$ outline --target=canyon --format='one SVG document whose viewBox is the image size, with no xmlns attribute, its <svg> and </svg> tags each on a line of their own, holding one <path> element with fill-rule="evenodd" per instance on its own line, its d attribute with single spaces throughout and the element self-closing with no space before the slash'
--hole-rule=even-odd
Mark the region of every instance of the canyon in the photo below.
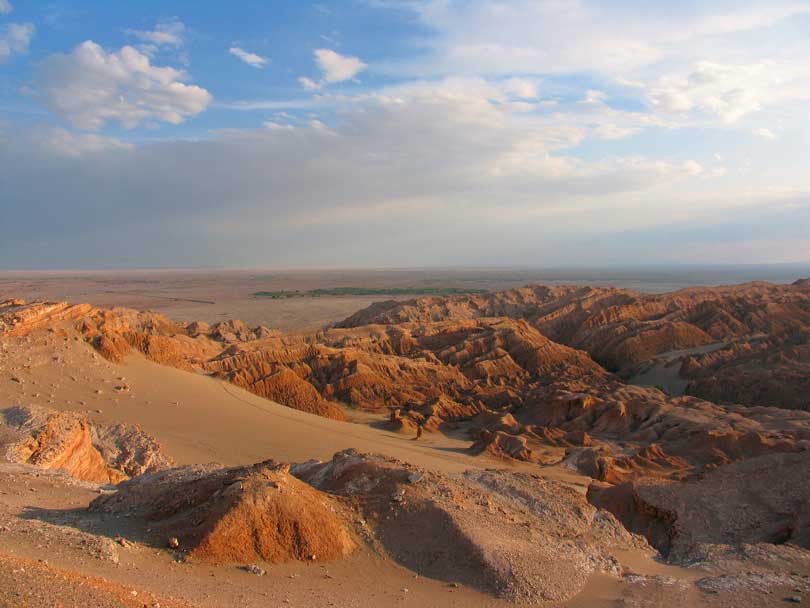
<svg viewBox="0 0 810 608">
<path fill-rule="evenodd" d="M 91 487 L 102 493 L 76 511 L 39 516 L 51 536 L 76 527 L 93 538 L 125 521 L 123 543 L 164 552 L 194 567 L 248 565 L 263 573 L 291 564 L 373 563 L 430 580 L 417 588 L 430 605 L 444 605 L 454 593 L 473 604 L 596 605 L 607 596 L 630 606 L 660 600 L 667 585 L 671 605 L 724 605 L 729 601 L 774 605 L 810 590 L 810 497 L 806 491 L 810 470 L 810 279 L 787 284 L 753 283 L 652 294 L 607 287 L 530 285 L 506 290 L 376 302 L 322 329 L 287 332 L 237 321 L 175 321 L 157 312 L 74 303 L 8 299 L 0 303 L 3 388 L 0 479 L 47 483 L 52 495 L 77 495 Z M 246 447 L 235 459 L 210 447 L 211 454 L 232 462 L 208 464 L 178 447 L 207 441 L 203 428 L 225 427 L 232 416 L 255 416 L 271 414 L 283 430 L 268 430 L 263 454 L 261 429 L 244 429 L 226 440 Z M 182 396 L 201 393 L 167 388 L 163 415 L 140 382 L 150 376 L 217 389 L 228 406 L 187 402 Z M 289 424 L 301 424 L 301 441 L 281 450 Z M 68 400 L 61 386 L 99 385 Z M 450 585 L 448 597 L 438 602 L 436 585 Z M 12 500 L 3 517 L 17 523 Z"/>
</svg>

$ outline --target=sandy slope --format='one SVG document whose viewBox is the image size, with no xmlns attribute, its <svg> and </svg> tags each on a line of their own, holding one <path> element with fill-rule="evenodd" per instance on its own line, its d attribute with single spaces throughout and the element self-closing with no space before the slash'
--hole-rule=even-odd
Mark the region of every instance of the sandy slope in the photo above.
<svg viewBox="0 0 810 608">
<path fill-rule="evenodd" d="M 477 591 L 419 577 L 384 556 L 363 552 L 325 567 L 296 563 L 273 566 L 270 575 L 258 578 L 232 566 L 175 565 L 170 552 L 139 545 L 115 547 L 119 563 L 91 555 L 87 544 L 75 536 L 78 530 L 88 530 L 96 540 L 126 534 L 126 522 L 117 522 L 115 528 L 105 528 L 85 517 L 82 510 L 98 493 L 86 484 L 64 483 L 53 473 L 25 473 L 0 467 L 0 606 L 154 605 L 151 599 L 171 597 L 194 606 L 258 606 L 277 605 L 312 606 L 498 606 L 507 604 Z M 87 344 L 44 331 L 14 344 L 6 343 L 0 363 L 0 404 L 37 403 L 58 409 L 88 412 L 94 420 L 134 422 L 156 437 L 179 464 L 214 461 L 226 464 L 250 463 L 270 458 L 286 461 L 330 458 L 334 452 L 350 447 L 379 452 L 437 470 L 456 472 L 474 468 L 512 465 L 465 454 L 468 441 L 429 434 L 419 441 L 364 424 L 338 422 L 286 408 L 209 377 L 161 366 L 136 355 L 117 365 L 100 358 Z M 588 606 L 609 606 L 618 593 L 615 580 L 597 579 L 587 591 Z M 550 470 L 584 489 L 585 480 L 570 472 Z M 131 590 L 151 600 L 147 604 L 132 603 Z M 46 599 L 64 593 L 64 602 L 51 604 Z M 124 383 L 129 389 L 123 393 L 114 389 Z"/>
<path fill-rule="evenodd" d="M 105 360 L 70 333 L 42 332 L 23 339 L 0 343 L 0 402 L 5 406 L 23 402 L 86 412 L 100 422 L 136 422 L 163 443 L 167 452 L 181 464 L 216 461 L 226 464 L 246 464 L 270 458 L 291 462 L 330 458 L 334 452 L 347 448 L 378 452 L 436 470 L 456 472 L 471 468 L 516 466 L 560 478 L 583 490 L 588 480 L 562 468 L 515 465 L 466 454 L 468 442 L 433 433 L 418 441 L 371 426 L 333 421 L 280 406 L 211 378 L 158 365 L 135 355 L 116 365 Z M 83 528 L 93 533 L 93 539 L 114 538 L 126 523 L 116 522 L 117 528 L 98 528 L 81 510 L 98 492 L 86 487 L 60 484 L 39 473 L 22 475 L 0 471 L 0 518 L 9 523 L 9 530 L 0 530 L 0 606 L 61 605 L 37 602 L 63 588 L 71 599 L 62 605 L 131 605 L 127 596 L 121 599 L 121 588 L 156 597 L 170 596 L 195 606 L 498 606 L 506 604 L 482 593 L 419 577 L 384 556 L 363 552 L 324 568 L 299 563 L 273 566 L 267 577 L 255 577 L 231 566 L 175 565 L 170 552 L 140 545 L 118 548 L 119 564 L 87 555 L 86 544 L 64 541 Z M 670 576 L 665 584 L 645 577 L 639 585 L 595 575 L 584 591 L 567 606 L 588 607 L 659 605 L 683 606 L 694 605 L 695 588 L 685 582 L 694 575 L 677 568 L 659 565 L 641 554 L 621 558 L 636 573 Z M 48 559 L 48 565 L 25 566 L 24 560 Z"/>
<path fill-rule="evenodd" d="M 47 333 L 40 333 L 25 342 L 25 348 L 10 348 L 0 366 L 0 404 L 32 403 L 64 410 L 85 411 L 96 421 L 136 423 L 159 440 L 169 455 L 180 464 L 219 462 L 227 465 L 252 463 L 267 459 L 298 463 L 311 459 L 328 460 L 335 452 L 351 447 L 363 451 L 378 452 L 425 467 L 450 472 L 490 466 L 518 466 L 537 473 L 536 465 L 511 464 L 466 454 L 469 440 L 450 438 L 438 433 L 425 435 L 418 443 L 412 437 L 382 430 L 371 425 L 346 423 L 311 415 L 279 405 L 219 380 L 153 363 L 138 355 L 131 355 L 121 364 L 110 363 L 99 356 L 85 343 Z M 547 473 L 583 487 L 589 480 L 566 470 L 549 469 Z M 124 384 L 129 389 L 118 393 L 115 387 Z"/>
</svg>

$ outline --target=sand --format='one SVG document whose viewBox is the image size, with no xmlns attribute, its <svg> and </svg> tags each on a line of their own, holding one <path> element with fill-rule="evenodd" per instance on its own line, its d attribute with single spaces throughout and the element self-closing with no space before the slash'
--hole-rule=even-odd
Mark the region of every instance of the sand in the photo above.
<svg viewBox="0 0 810 608">
<path fill-rule="evenodd" d="M 31 337 L 0 343 L 0 404 L 34 403 L 58 409 L 82 411 L 98 422 L 135 422 L 159 440 L 179 464 L 207 462 L 246 464 L 268 459 L 291 462 L 330 458 L 334 452 L 348 448 L 382 453 L 430 469 L 453 473 L 472 468 L 515 467 L 554 477 L 583 492 L 590 480 L 562 467 L 510 462 L 467 454 L 469 439 L 426 433 L 420 441 L 377 427 L 382 416 L 356 416 L 357 423 L 329 420 L 278 405 L 216 379 L 155 364 L 135 354 L 119 364 L 107 362 L 83 342 L 57 332 L 40 332 Z M 348 559 L 321 567 L 299 563 L 269 566 L 269 574 L 261 578 L 229 566 L 175 563 L 171 552 L 143 546 L 117 547 L 119 564 L 88 555 L 86 545 L 64 542 L 63 535 L 87 528 L 95 541 L 126 533 L 126 522 L 114 521 L 114 527 L 103 529 L 82 511 L 97 494 L 92 488 L 56 483 L 43 474 L 13 474 L 0 467 L 0 526 L 7 521 L 11 530 L 0 532 L 0 606 L 36 606 L 65 584 L 74 590 L 67 605 L 131 605 L 131 590 L 143 597 L 168 600 L 160 605 L 225 606 L 501 606 L 507 604 L 483 593 L 416 576 L 384 555 L 362 550 Z M 643 605 L 662 594 L 653 584 L 628 585 L 613 577 L 594 575 L 585 590 L 566 605 L 579 608 L 615 606 L 618 600 L 628 606 Z M 624 556 L 634 571 L 653 574 L 663 571 L 673 580 L 688 581 L 691 574 L 683 569 L 661 566 L 644 554 Z M 689 605 L 694 586 L 684 586 L 682 591 L 668 596 L 669 605 Z M 115 385 L 128 384 L 128 392 L 115 392 Z M 25 595 L 32 585 L 37 585 L 34 595 Z M 31 529 L 18 531 L 24 520 Z"/>
<path fill-rule="evenodd" d="M 691 380 L 681 376 L 680 371 L 683 360 L 690 355 L 707 353 L 726 347 L 726 342 L 717 342 L 688 349 L 676 350 L 659 354 L 641 371 L 627 378 L 627 383 L 645 386 L 651 386 L 660 388 L 670 395 L 675 396 L 680 396 L 684 394 Z"/>
</svg>

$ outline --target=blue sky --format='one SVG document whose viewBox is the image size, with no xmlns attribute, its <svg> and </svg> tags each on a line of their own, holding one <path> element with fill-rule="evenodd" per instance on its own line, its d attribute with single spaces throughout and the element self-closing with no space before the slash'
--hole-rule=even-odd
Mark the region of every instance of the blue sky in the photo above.
<svg viewBox="0 0 810 608">
<path fill-rule="evenodd" d="M 393 266 L 803 262 L 810 260 L 810 2 L 793 0 L 650 3 L 633 0 L 351 0 L 343 2 L 64 2 L 0 0 L 0 267 L 277 266 Z"/>
</svg>

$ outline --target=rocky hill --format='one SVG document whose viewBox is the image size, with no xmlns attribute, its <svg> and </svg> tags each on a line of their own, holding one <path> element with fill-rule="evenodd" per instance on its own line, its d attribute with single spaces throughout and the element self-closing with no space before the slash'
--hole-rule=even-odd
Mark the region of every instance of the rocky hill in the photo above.
<svg viewBox="0 0 810 608">
<path fill-rule="evenodd" d="M 106 358 L 117 361 L 134 350 L 159 363 L 211 374 L 285 406 L 343 421 L 352 408 L 388 414 L 390 428 L 404 433 L 467 430 L 473 451 L 535 462 L 539 446 L 564 447 L 569 465 L 598 479 L 620 481 L 647 475 L 683 477 L 693 470 L 750 457 L 807 449 L 810 438 L 810 414 L 790 414 L 779 407 L 805 408 L 810 378 L 810 292 L 803 281 L 792 285 L 751 284 L 653 295 L 608 288 L 533 286 L 499 293 L 422 298 L 404 302 L 382 302 L 360 311 L 334 328 L 310 334 L 287 335 L 230 321 L 217 324 L 175 323 L 155 313 L 49 303 L 6 302 L 0 310 L 0 322 L 8 335 L 20 336 L 40 328 L 69 323 Z M 668 395 L 654 387 L 626 384 L 634 369 L 654 364 L 662 354 L 681 353 L 666 364 L 683 378 L 688 396 Z"/>
</svg>

